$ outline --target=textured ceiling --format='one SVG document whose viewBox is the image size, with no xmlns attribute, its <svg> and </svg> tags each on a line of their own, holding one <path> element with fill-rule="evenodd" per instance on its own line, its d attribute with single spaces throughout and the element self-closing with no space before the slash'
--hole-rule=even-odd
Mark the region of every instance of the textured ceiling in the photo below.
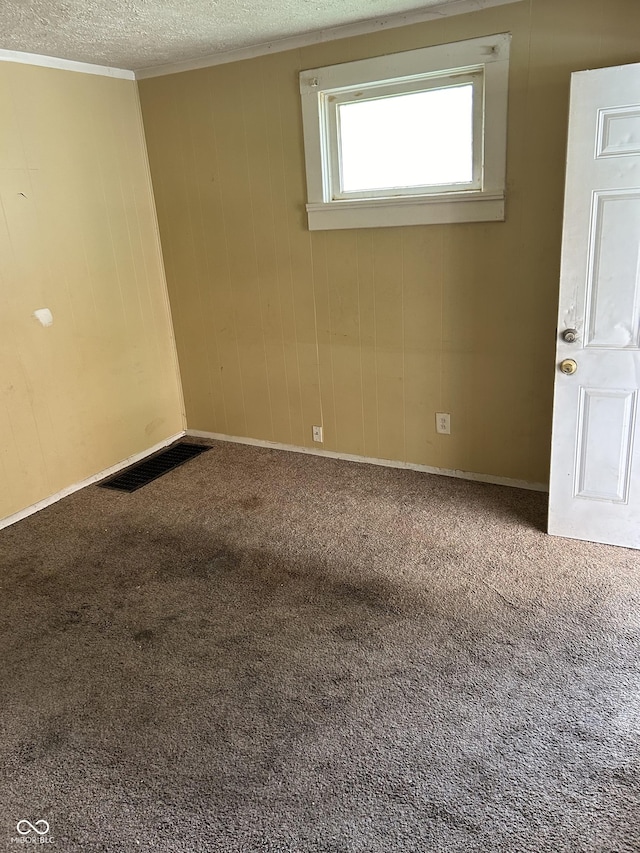
<svg viewBox="0 0 640 853">
<path fill-rule="evenodd" d="M 287 0 L 145 0 L 9 0 L 0 2 L 0 49 L 33 53 L 133 70 L 190 60 L 323 29 L 451 3 L 456 4 L 454 0 Z"/>
</svg>

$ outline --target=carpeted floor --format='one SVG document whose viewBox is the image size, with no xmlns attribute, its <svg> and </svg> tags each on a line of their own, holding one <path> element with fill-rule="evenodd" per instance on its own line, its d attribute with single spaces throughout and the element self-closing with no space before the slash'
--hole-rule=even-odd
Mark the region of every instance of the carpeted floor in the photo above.
<svg viewBox="0 0 640 853">
<path fill-rule="evenodd" d="M 90 487 L 0 533 L 1 642 L 0 849 L 16 850 L 36 833 L 17 821 L 45 821 L 59 851 L 214 851 L 218 853 L 437 853 L 487 851 L 518 853 L 640 851 L 640 553 L 545 536 L 546 495 L 414 473 L 223 443 L 132 495 Z"/>
</svg>

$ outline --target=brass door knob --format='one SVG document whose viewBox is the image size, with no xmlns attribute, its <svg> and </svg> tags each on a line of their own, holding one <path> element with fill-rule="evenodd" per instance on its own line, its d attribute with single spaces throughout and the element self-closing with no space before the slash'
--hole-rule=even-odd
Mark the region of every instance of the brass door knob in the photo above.
<svg viewBox="0 0 640 853">
<path fill-rule="evenodd" d="M 565 342 L 572 343 L 576 342 L 578 338 L 578 331 L 575 329 L 567 329 L 562 333 L 562 337 Z"/>
<path fill-rule="evenodd" d="M 564 359 L 560 364 L 560 371 L 567 375 L 573 375 L 577 370 L 578 366 L 575 360 L 571 359 Z"/>
</svg>

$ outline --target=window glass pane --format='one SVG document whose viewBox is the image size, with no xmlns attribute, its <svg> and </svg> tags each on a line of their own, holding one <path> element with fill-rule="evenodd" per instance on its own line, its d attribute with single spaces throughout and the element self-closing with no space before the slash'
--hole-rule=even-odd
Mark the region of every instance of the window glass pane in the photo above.
<svg viewBox="0 0 640 853">
<path fill-rule="evenodd" d="M 341 192 L 352 192 L 429 185 L 467 183 L 473 180 L 473 112 L 472 108 L 473 86 L 468 84 L 339 105 Z"/>
</svg>

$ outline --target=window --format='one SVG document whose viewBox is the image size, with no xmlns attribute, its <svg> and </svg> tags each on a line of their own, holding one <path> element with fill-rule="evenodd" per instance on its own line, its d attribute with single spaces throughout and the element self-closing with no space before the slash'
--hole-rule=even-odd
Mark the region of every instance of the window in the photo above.
<svg viewBox="0 0 640 853">
<path fill-rule="evenodd" d="M 451 222 L 504 220 L 505 161 L 509 34 L 503 34 L 306 71 L 300 73 L 308 195 L 307 213 L 310 230 Z"/>
</svg>

